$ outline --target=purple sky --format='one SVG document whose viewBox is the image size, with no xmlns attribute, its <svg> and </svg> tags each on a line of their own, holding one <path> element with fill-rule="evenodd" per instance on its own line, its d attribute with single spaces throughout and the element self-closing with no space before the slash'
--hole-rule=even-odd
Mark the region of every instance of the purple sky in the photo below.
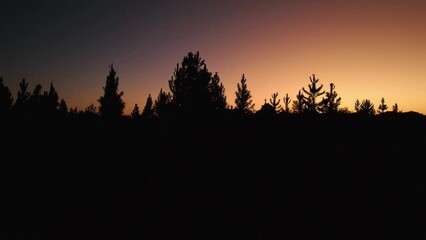
<svg viewBox="0 0 426 240">
<path fill-rule="evenodd" d="M 397 102 L 403 112 L 412 110 L 426 113 L 426 83 L 423 72 L 426 67 L 426 1 L 290 1 L 230 0 L 106 1 L 94 1 L 9 1 L 3 3 L 0 18 L 0 75 L 15 96 L 21 79 L 26 77 L 31 91 L 39 82 L 46 91 L 52 81 L 61 98 L 67 101 L 68 106 L 83 109 L 92 103 L 98 105 L 97 99 L 102 95 L 109 64 L 113 63 L 120 80 L 119 90 L 124 92 L 123 99 L 126 103 L 125 113 L 129 113 L 135 103 L 143 106 L 149 93 L 155 98 L 161 87 L 168 92 L 168 82 L 175 67 L 189 51 L 199 51 L 211 72 L 218 72 L 225 87 L 228 103 L 233 105 L 237 83 L 244 72 L 258 110 L 265 98 L 269 99 L 272 93 L 279 91 L 281 99 L 287 92 L 293 101 L 298 91 L 309 83 L 309 76 L 314 72 L 326 89 L 331 82 L 335 83 L 337 92 L 342 98 L 342 106 L 352 110 L 356 99 L 370 99 L 377 107 L 384 96 L 389 106 Z"/>
</svg>

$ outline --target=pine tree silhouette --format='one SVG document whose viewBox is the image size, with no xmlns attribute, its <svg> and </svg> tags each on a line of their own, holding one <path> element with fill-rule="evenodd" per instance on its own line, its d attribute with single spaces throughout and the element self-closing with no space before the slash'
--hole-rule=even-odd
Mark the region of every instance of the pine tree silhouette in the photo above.
<svg viewBox="0 0 426 240">
<path fill-rule="evenodd" d="M 225 110 L 228 106 L 225 93 L 225 89 L 223 85 L 220 81 L 220 78 L 217 72 L 213 75 L 209 87 L 211 95 L 211 102 L 212 106 L 211 108 L 215 110 Z"/>
<path fill-rule="evenodd" d="M 399 111 L 398 104 L 396 103 L 392 106 L 392 110 L 394 113 L 398 113 Z"/>
<path fill-rule="evenodd" d="M 375 114 L 375 110 L 374 105 L 369 99 L 364 99 L 361 104 L 358 113 L 365 115 L 373 115 Z"/>
<path fill-rule="evenodd" d="M 29 98 L 28 104 L 29 108 L 29 112 L 32 116 L 39 115 L 43 112 L 43 103 L 42 86 L 41 84 L 37 84 L 34 88 L 34 89 Z"/>
<path fill-rule="evenodd" d="M 161 88 L 157 98 L 155 101 L 154 106 L 154 112 L 156 116 L 165 116 L 169 114 L 171 110 L 171 105 L 172 97 L 170 93 L 163 92 L 162 88 Z"/>
<path fill-rule="evenodd" d="M 280 103 L 281 99 L 278 98 L 278 92 L 272 94 L 270 99 L 269 100 L 270 105 L 272 106 L 275 112 L 277 112 L 281 111 L 281 107 Z"/>
<path fill-rule="evenodd" d="M 113 67 L 113 64 L 111 64 L 109 74 L 106 79 L 106 85 L 103 87 L 104 93 L 98 100 L 99 104 L 100 102 L 99 112 L 102 117 L 110 118 L 114 118 L 122 116 L 125 105 L 122 99 L 123 92 L 118 93 L 119 78 L 116 76 L 116 72 Z"/>
<path fill-rule="evenodd" d="M 17 98 L 14 104 L 14 108 L 17 113 L 19 114 L 23 114 L 23 113 L 28 111 L 28 104 L 31 93 L 28 90 L 28 81 L 27 83 L 24 77 L 20 82 L 19 85 L 19 89 L 17 93 Z"/>
<path fill-rule="evenodd" d="M 294 113 L 296 113 L 300 114 L 305 112 L 307 107 L 306 106 L 304 99 L 304 97 L 300 89 L 298 93 L 296 96 L 296 100 L 293 101 L 292 105 L 292 109 Z"/>
<path fill-rule="evenodd" d="M 131 117 L 136 120 L 138 120 L 139 119 L 141 115 L 140 116 L 140 112 L 138 104 L 135 104 L 133 109 L 131 113 Z"/>
<path fill-rule="evenodd" d="M 361 108 L 361 104 L 359 100 L 360 99 L 356 99 L 354 106 L 354 107 L 356 113 L 360 112 Z"/>
<path fill-rule="evenodd" d="M 169 86 L 172 96 L 171 102 L 176 110 L 186 113 L 201 113 L 224 109 L 226 106 L 226 100 L 224 97 L 224 88 L 216 73 L 214 77 L 208 70 L 204 60 L 201 59 L 198 50 L 195 54 L 189 51 L 188 55 L 183 58 L 181 65 L 177 64 L 173 75 L 169 81 Z"/>
<path fill-rule="evenodd" d="M 388 108 L 389 107 L 385 104 L 385 100 L 382 96 L 381 101 L 381 103 L 378 107 L 380 115 L 381 114 L 383 114 Z"/>
<path fill-rule="evenodd" d="M 17 94 L 17 97 L 16 104 L 24 104 L 29 100 L 31 93 L 27 91 L 29 82 L 26 82 L 25 78 L 23 78 L 20 83 L 20 88 Z"/>
<path fill-rule="evenodd" d="M 289 113 L 290 111 L 290 110 L 289 106 L 291 102 L 291 98 L 287 95 L 289 94 L 287 92 L 286 95 L 283 99 L 284 105 L 284 111 L 285 113 Z"/>
<path fill-rule="evenodd" d="M 319 107 L 319 111 L 323 113 L 336 113 L 341 102 L 341 97 L 337 98 L 337 92 L 333 89 L 335 89 L 335 85 L 332 83 L 330 83 L 330 91 L 328 92 L 326 92 L 326 96 L 321 102 Z"/>
<path fill-rule="evenodd" d="M 44 96 L 45 100 L 44 99 L 46 112 L 47 113 L 50 115 L 54 114 L 57 112 L 59 105 L 58 99 L 59 99 L 58 93 L 57 93 L 55 88 L 54 87 L 52 82 L 50 85 L 49 92 L 45 92 Z"/>
<path fill-rule="evenodd" d="M 235 92 L 236 96 L 235 102 L 236 106 L 236 109 L 245 113 L 252 113 L 254 110 L 254 103 L 252 103 L 252 96 L 250 90 L 248 90 L 245 75 L 243 74 L 241 78 L 240 83 L 237 84 L 237 91 Z"/>
<path fill-rule="evenodd" d="M 153 101 L 151 95 L 152 94 L 149 94 L 146 100 L 146 103 L 142 112 L 141 117 L 145 119 L 150 118 L 152 118 L 154 113 L 153 105 Z"/>
<path fill-rule="evenodd" d="M 317 98 L 325 93 L 324 91 L 321 91 L 323 87 L 322 83 L 318 88 L 317 84 L 319 80 L 315 77 L 314 73 L 311 77 L 310 75 L 310 80 L 311 84 L 308 85 L 308 91 L 304 88 L 302 88 L 303 92 L 307 95 L 303 95 L 304 101 L 307 107 L 307 111 L 310 113 L 318 113 L 318 109 L 320 105 L 320 104 L 316 102 Z"/>
<path fill-rule="evenodd" d="M 68 112 L 68 108 L 65 100 L 63 99 L 62 98 L 59 104 L 58 111 L 61 114 L 66 115 Z"/>
</svg>

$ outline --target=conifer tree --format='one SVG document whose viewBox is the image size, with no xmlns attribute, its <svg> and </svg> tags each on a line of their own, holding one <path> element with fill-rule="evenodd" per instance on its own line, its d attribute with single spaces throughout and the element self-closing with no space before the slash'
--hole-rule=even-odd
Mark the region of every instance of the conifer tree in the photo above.
<svg viewBox="0 0 426 240">
<path fill-rule="evenodd" d="M 25 78 L 23 78 L 20 83 L 20 88 L 17 94 L 17 98 L 16 102 L 17 106 L 19 104 L 24 104 L 29 100 L 31 93 L 27 90 L 28 88 L 28 82 L 26 82 Z"/>
<path fill-rule="evenodd" d="M 211 95 L 211 102 L 212 106 L 211 108 L 215 110 L 225 110 L 228 106 L 225 94 L 225 89 L 223 85 L 220 81 L 220 78 L 217 72 L 213 75 L 213 76 L 210 83 L 209 88 Z"/>
<path fill-rule="evenodd" d="M 172 99 L 172 97 L 170 93 L 163 92 L 161 88 L 157 98 L 154 103 L 154 112 L 156 116 L 164 116 L 168 114 L 169 113 Z"/>
<path fill-rule="evenodd" d="M 236 106 L 236 109 L 245 113 L 252 113 L 254 109 L 254 103 L 252 103 L 252 98 L 250 90 L 248 90 L 245 75 L 243 74 L 241 78 L 240 83 L 237 84 L 237 91 L 235 92 L 236 96 L 235 102 Z"/>
<path fill-rule="evenodd" d="M 298 113 L 300 114 L 305 112 L 306 108 L 306 107 L 303 94 L 302 93 L 300 89 L 298 93 L 296 96 L 296 100 L 293 101 L 292 105 L 292 109 L 294 113 Z"/>
<path fill-rule="evenodd" d="M 153 116 L 154 111 L 153 106 L 153 101 L 151 95 L 152 94 L 149 94 L 146 100 L 146 103 L 142 112 L 141 116 L 144 118 L 152 118 Z"/>
<path fill-rule="evenodd" d="M 17 98 L 13 106 L 15 110 L 16 111 L 20 114 L 22 114 L 24 112 L 28 111 L 28 104 L 31 93 L 28 90 L 28 81 L 27 83 L 24 77 L 20 82 L 19 85 L 19 89 L 17 93 Z"/>
<path fill-rule="evenodd" d="M 381 103 L 378 107 L 380 115 L 381 114 L 383 114 L 388 108 L 389 107 L 385 104 L 385 100 L 382 96 L 381 101 Z"/>
<path fill-rule="evenodd" d="M 358 113 L 361 109 L 361 104 L 359 100 L 360 99 L 356 99 L 354 107 L 356 113 Z"/>
<path fill-rule="evenodd" d="M 226 100 L 224 97 L 224 88 L 220 81 L 218 75 L 212 76 L 212 73 L 208 71 L 205 61 L 200 58 L 199 52 L 194 53 L 190 52 L 183 59 L 181 65 L 177 64 L 173 75 L 169 81 L 169 86 L 172 96 L 171 100 L 174 108 L 179 111 L 186 113 L 203 113 L 223 109 L 226 107 Z"/>
<path fill-rule="evenodd" d="M 28 104 L 29 102 L 29 110 L 30 114 L 39 114 L 43 112 L 43 103 L 42 86 L 41 84 L 37 84 L 34 88 L 33 91 L 30 96 L 29 99 Z"/>
<path fill-rule="evenodd" d="M 278 98 L 278 92 L 272 94 L 270 99 L 269 100 L 270 105 L 272 106 L 275 112 L 277 112 L 281 111 L 281 107 L 280 103 L 281 99 Z"/>
<path fill-rule="evenodd" d="M 140 118 L 140 112 L 138 104 L 135 104 L 133 109 L 131 113 L 131 117 L 136 120 Z"/>
<path fill-rule="evenodd" d="M 291 98 L 287 95 L 289 94 L 287 92 L 286 95 L 283 99 L 284 105 L 284 111 L 285 113 L 289 113 L 290 111 L 290 110 L 289 106 L 291 102 Z"/>
<path fill-rule="evenodd" d="M 114 118 L 122 116 L 125 105 L 122 99 L 123 92 L 118 93 L 119 78 L 116 76 L 116 72 L 113 67 L 113 64 L 111 64 L 109 74 L 106 79 L 106 85 L 103 87 L 104 93 L 98 100 L 100 104 L 99 111 L 100 115 L 107 118 Z"/>
<path fill-rule="evenodd" d="M 59 97 L 57 92 L 53 85 L 53 83 L 50 84 L 49 92 L 46 92 L 45 96 L 44 99 L 45 97 L 44 103 L 45 101 L 45 106 L 47 113 L 52 114 L 54 114 L 58 109 L 59 103 L 58 101 Z"/>
<path fill-rule="evenodd" d="M 63 99 L 62 98 L 59 104 L 58 111 L 58 112 L 62 114 L 67 114 L 68 112 L 68 108 L 65 100 Z"/>
<path fill-rule="evenodd" d="M 320 104 L 316 102 L 316 99 L 325 93 L 325 91 L 322 91 L 323 85 L 317 86 L 319 79 L 315 77 L 314 73 L 311 77 L 310 75 L 310 80 L 311 84 L 308 85 L 308 89 L 307 91 L 304 87 L 302 90 L 307 95 L 303 95 L 304 101 L 307 107 L 307 111 L 311 113 L 318 113 L 318 109 L 320 105 Z"/>
<path fill-rule="evenodd" d="M 366 115 L 373 115 L 375 114 L 375 110 L 374 105 L 369 99 L 364 99 L 361 104 L 360 107 L 360 109 L 358 113 Z"/>
<path fill-rule="evenodd" d="M 398 105 L 396 102 L 392 107 L 392 111 L 396 113 L 400 112 L 399 111 Z"/>
<path fill-rule="evenodd" d="M 337 98 L 337 92 L 333 89 L 335 89 L 335 85 L 332 83 L 330 83 L 330 91 L 328 92 L 326 92 L 326 97 L 322 100 L 320 105 L 319 108 L 320 112 L 325 113 L 336 113 L 341 102 L 341 97 Z"/>
</svg>

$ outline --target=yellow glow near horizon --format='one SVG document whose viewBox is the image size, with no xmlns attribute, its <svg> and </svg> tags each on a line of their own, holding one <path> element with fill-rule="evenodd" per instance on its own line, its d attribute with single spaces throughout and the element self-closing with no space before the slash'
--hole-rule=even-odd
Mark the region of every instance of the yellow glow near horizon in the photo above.
<svg viewBox="0 0 426 240">
<path fill-rule="evenodd" d="M 200 51 L 200 55 L 205 61 L 210 72 L 218 72 L 225 88 L 228 104 L 234 105 L 235 93 L 242 74 L 246 75 L 248 87 L 252 94 L 256 110 L 276 92 L 283 98 L 287 92 L 293 101 L 298 91 L 309 84 L 309 76 L 315 74 L 328 92 L 330 82 L 335 84 L 335 90 L 342 99 L 341 106 L 353 111 L 355 100 L 370 99 L 377 109 L 383 96 L 390 110 L 396 102 L 402 111 L 415 111 L 426 114 L 426 81 L 423 77 L 426 64 L 426 1 L 377 0 L 379 1 L 258 1 L 244 2 L 219 16 L 208 12 L 209 6 L 198 12 L 198 18 L 207 17 L 193 24 L 195 33 L 187 29 L 191 20 L 190 16 L 181 22 L 174 19 L 167 20 L 150 32 L 140 31 L 136 23 L 134 29 L 122 29 L 126 39 L 112 54 L 95 55 L 96 51 L 89 57 L 88 66 L 78 62 L 74 68 L 83 69 L 81 73 L 77 71 L 48 69 L 46 76 L 50 74 L 55 84 L 55 78 L 60 78 L 66 81 L 55 85 L 60 96 L 66 100 L 69 107 L 78 107 L 81 111 L 91 103 L 98 104 L 97 100 L 101 94 L 108 71 L 107 66 L 113 61 L 120 79 L 119 91 L 124 91 L 123 99 L 126 103 L 125 114 L 130 114 L 135 103 L 142 109 L 149 93 L 155 100 L 161 87 L 168 92 L 168 81 L 176 66 L 188 52 Z M 33 86 L 43 80 L 43 74 L 37 79 L 32 78 L 33 72 L 22 72 Z M 50 82 L 41 82 L 45 89 Z M 13 83 L 14 93 L 19 83 Z M 12 76 L 17 82 L 22 78 Z M 4 76 L 5 82 L 10 79 Z"/>
<path fill-rule="evenodd" d="M 277 91 L 282 99 L 287 92 L 293 101 L 298 91 L 309 84 L 309 76 L 315 74 L 320 79 L 319 83 L 324 85 L 324 90 L 328 91 L 330 83 L 334 83 L 338 94 L 342 99 L 341 107 L 346 107 L 352 112 L 356 100 L 370 99 L 377 108 L 383 96 L 390 110 L 396 102 L 402 111 L 417 111 L 426 114 L 426 82 L 423 78 L 423 71 L 426 67 L 426 24 L 421 8 L 402 4 L 388 5 L 384 3 L 371 4 L 371 8 L 355 7 L 354 3 L 351 8 L 344 8 L 340 5 L 327 8 L 308 8 L 301 12 L 292 12 L 290 16 L 283 15 L 279 8 L 267 13 L 252 11 L 258 13 L 257 17 L 226 28 L 222 39 L 217 40 L 215 46 L 205 42 L 196 42 L 194 46 L 205 60 L 210 71 L 218 71 L 225 88 L 229 105 L 234 103 L 236 86 L 244 72 L 257 109 Z M 170 70 L 161 84 L 167 90 L 167 82 L 175 64 L 165 68 Z M 145 99 L 132 99 L 129 95 L 129 100 L 143 106 Z M 174 61 L 179 63 L 186 52 L 182 52 L 182 56 Z M 159 90 L 150 93 L 155 97 Z M 421 4 L 424 10 L 425 4 Z"/>
</svg>

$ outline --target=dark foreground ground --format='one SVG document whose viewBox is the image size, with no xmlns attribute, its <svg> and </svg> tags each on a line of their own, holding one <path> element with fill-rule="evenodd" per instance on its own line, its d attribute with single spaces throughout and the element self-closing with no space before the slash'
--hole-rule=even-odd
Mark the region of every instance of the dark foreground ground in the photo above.
<svg viewBox="0 0 426 240">
<path fill-rule="evenodd" d="M 274 239 L 426 239 L 426 225 L 422 224 L 426 215 L 426 117 L 414 112 L 364 118 L 347 115 L 328 117 L 281 116 L 270 118 L 230 116 L 162 119 L 155 121 L 136 122 L 130 119 L 110 123 L 97 118 L 77 117 L 52 120 L 14 120 L 3 123 L 1 137 L 1 239 Z"/>
</svg>

